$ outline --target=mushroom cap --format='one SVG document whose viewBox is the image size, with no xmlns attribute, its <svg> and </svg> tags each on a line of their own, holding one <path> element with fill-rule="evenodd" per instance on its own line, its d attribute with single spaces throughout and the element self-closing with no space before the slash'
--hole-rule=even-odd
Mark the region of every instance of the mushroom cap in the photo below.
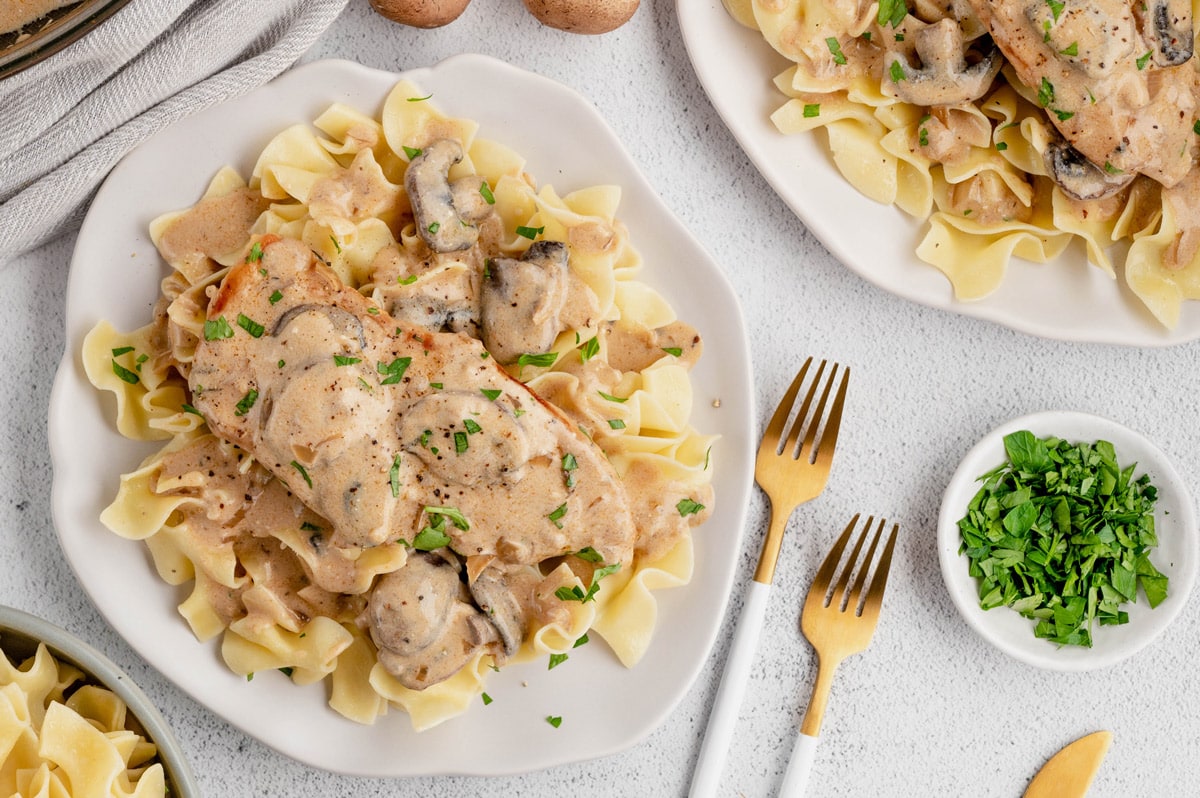
<svg viewBox="0 0 1200 798">
<path fill-rule="evenodd" d="M 610 32 L 627 22 L 638 9 L 641 0 L 524 0 L 525 7 L 544 25 L 569 32 L 594 35 Z"/>
<path fill-rule="evenodd" d="M 370 4 L 378 13 L 391 21 L 410 26 L 424 28 L 441 27 L 457 19 L 465 10 L 471 0 L 370 0 Z"/>
</svg>

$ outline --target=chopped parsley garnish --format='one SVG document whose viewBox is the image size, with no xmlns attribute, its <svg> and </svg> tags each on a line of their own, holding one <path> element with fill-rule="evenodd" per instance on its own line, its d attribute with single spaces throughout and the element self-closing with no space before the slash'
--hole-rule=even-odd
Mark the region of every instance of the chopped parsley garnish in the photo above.
<svg viewBox="0 0 1200 798">
<path fill-rule="evenodd" d="M 398 277 L 397 282 L 402 285 L 410 285 L 416 282 L 419 276 L 415 275 L 409 275 L 405 277 Z"/>
<path fill-rule="evenodd" d="M 1200 136 L 1200 119 L 1193 123 L 1193 132 Z"/>
<path fill-rule="evenodd" d="M 1037 94 L 1038 102 L 1041 107 L 1048 107 L 1054 102 L 1055 96 L 1055 92 L 1053 84 L 1046 78 L 1042 76 L 1040 85 Z"/>
<path fill-rule="evenodd" d="M 487 204 L 494 205 L 496 201 L 495 197 L 490 187 L 486 181 L 482 181 L 479 190 L 479 192 Z"/>
<path fill-rule="evenodd" d="M 276 290 L 270 295 L 269 300 L 272 305 L 273 305 L 279 302 L 283 298 L 282 291 Z"/>
<path fill-rule="evenodd" d="M 481 393 L 487 398 L 492 401 L 494 401 L 499 398 L 502 393 L 502 391 L 498 389 L 481 389 Z"/>
<path fill-rule="evenodd" d="M 607 422 L 610 427 L 615 430 L 626 429 L 626 424 L 623 420 L 619 419 L 608 419 Z"/>
<path fill-rule="evenodd" d="M 458 529 L 469 530 L 469 525 L 466 519 L 459 510 L 449 507 L 440 507 L 426 506 L 423 511 L 430 516 L 430 523 L 420 530 L 414 539 L 412 545 L 414 549 L 422 551 L 430 551 L 450 545 L 451 540 L 446 530 L 447 519 Z"/>
<path fill-rule="evenodd" d="M 898 83 L 905 79 L 906 73 L 902 65 L 898 59 L 892 62 L 889 70 L 889 74 L 893 82 Z"/>
<path fill-rule="evenodd" d="M 848 62 L 840 47 L 840 43 L 836 37 L 827 37 L 825 40 L 827 46 L 833 57 L 835 64 L 840 65 L 844 65 Z"/>
<path fill-rule="evenodd" d="M 290 464 L 290 465 L 297 470 L 308 486 L 308 487 L 312 488 L 313 484 L 312 480 L 304 466 L 294 459 Z"/>
<path fill-rule="evenodd" d="M 820 103 L 815 104 L 805 104 L 803 107 L 803 118 L 817 118 L 820 114 Z"/>
<path fill-rule="evenodd" d="M 1065 121 L 1071 118 L 1075 115 L 1074 112 L 1065 111 L 1054 109 L 1054 113 L 1060 121 Z"/>
<path fill-rule="evenodd" d="M 258 390 L 251 388 L 247 392 L 235 406 L 235 416 L 243 416 L 247 414 L 256 402 L 259 395 Z"/>
<path fill-rule="evenodd" d="M 575 551 L 575 556 L 585 561 L 589 562 L 598 563 L 603 561 L 603 556 L 593 547 L 589 546 L 576 552 Z"/>
<path fill-rule="evenodd" d="M 582 362 L 586 362 L 592 358 L 599 354 L 600 345 L 597 337 L 592 337 L 582 344 L 580 348 L 580 356 Z"/>
<path fill-rule="evenodd" d="M 557 352 L 552 351 L 539 354 L 521 354 L 518 358 L 518 366 L 522 368 L 527 365 L 531 365 L 536 367 L 547 368 L 553 365 L 557 360 L 559 356 Z"/>
<path fill-rule="evenodd" d="M 548 670 L 551 670 L 564 662 L 569 658 L 567 654 L 563 653 L 549 654 L 549 659 Z"/>
<path fill-rule="evenodd" d="M 679 358 L 682 354 L 682 347 L 663 347 L 662 351 L 667 352 L 666 353 Z"/>
<path fill-rule="evenodd" d="M 1054 20 L 1056 23 L 1065 7 L 1065 2 L 1062 0 L 1045 0 L 1051 11 Z"/>
<path fill-rule="evenodd" d="M 689 498 L 683 498 L 676 504 L 676 508 L 680 515 L 684 517 L 697 513 L 704 509 L 706 506 Z"/>
<path fill-rule="evenodd" d="M 1138 70 L 1144 70 L 1152 56 L 1152 52 L 1148 50 L 1145 54 L 1136 59 L 1136 65 Z"/>
<path fill-rule="evenodd" d="M 918 141 L 919 145 L 923 147 L 928 146 L 929 142 L 928 132 L 926 128 L 922 126 L 923 127 L 919 128 Z"/>
<path fill-rule="evenodd" d="M 600 581 L 605 577 L 618 571 L 621 563 L 614 563 L 597 569 L 593 572 L 591 585 L 586 591 L 578 585 L 568 587 L 564 586 L 559 588 L 555 591 L 555 596 L 564 601 L 577 601 L 581 603 L 593 601 L 598 590 Z"/>
<path fill-rule="evenodd" d="M 478 423 L 471 419 L 463 419 L 463 423 L 464 427 L 469 434 L 476 434 L 482 432 L 482 428 Z"/>
<path fill-rule="evenodd" d="M 429 233 L 434 234 L 440 229 L 440 223 L 435 221 L 430 223 L 427 228 Z"/>
<path fill-rule="evenodd" d="M 544 232 L 544 226 L 535 228 L 524 226 L 518 226 L 516 229 L 516 234 L 531 240 L 535 239 L 540 234 Z"/>
<path fill-rule="evenodd" d="M 1060 54 L 1071 56 L 1073 57 L 1078 55 L 1078 42 L 1073 42 L 1067 47 L 1060 50 Z"/>
<path fill-rule="evenodd" d="M 239 314 L 237 318 L 237 325 L 243 329 L 255 338 L 259 338 L 265 333 L 265 327 L 251 319 L 243 314 Z"/>
<path fill-rule="evenodd" d="M 400 491 L 400 487 L 399 476 L 401 460 L 401 456 L 398 452 L 394 458 L 391 466 L 389 470 L 389 484 L 393 498 L 398 498 Z"/>
<path fill-rule="evenodd" d="M 114 374 L 123 381 L 129 384 L 134 385 L 138 384 L 140 380 L 138 374 L 120 365 L 115 358 L 112 361 L 112 369 Z"/>
<path fill-rule="evenodd" d="M 880 0 L 877 15 L 877 24 L 882 27 L 889 23 L 894 28 L 898 27 L 904 20 L 908 12 L 905 0 Z"/>
<path fill-rule="evenodd" d="M 342 253 L 342 249 L 338 240 L 332 233 L 329 237 L 335 248 L 337 253 L 340 254 Z"/>
<path fill-rule="evenodd" d="M 377 371 L 382 375 L 386 375 L 381 381 L 381 385 L 397 384 L 401 381 L 407 369 L 411 364 L 412 357 L 407 356 L 398 358 L 393 361 L 389 364 L 385 364 L 381 362 L 377 364 Z"/>
<path fill-rule="evenodd" d="M 562 716 L 555 716 L 551 715 L 546 717 L 546 722 L 555 728 L 559 728 L 562 723 Z"/>
<path fill-rule="evenodd" d="M 190 404 L 185 403 L 181 405 L 182 411 L 186 413 L 192 414 L 204 418 L 200 411 Z"/>
<path fill-rule="evenodd" d="M 339 355 L 335 354 L 333 357 L 335 365 L 340 367 L 344 366 L 353 365 L 361 362 L 361 358 L 343 355 Z"/>
<path fill-rule="evenodd" d="M 571 488 L 575 486 L 575 477 L 573 473 L 578 467 L 577 458 L 569 452 L 563 455 L 561 463 L 561 467 L 564 474 L 564 480 L 566 487 Z"/>
<path fill-rule="evenodd" d="M 261 261 L 263 254 L 263 250 L 261 242 L 255 242 L 251 247 L 247 256 L 246 261 L 250 263 L 255 263 Z"/>
<path fill-rule="evenodd" d="M 1110 162 L 1106 161 L 1103 167 L 1106 172 L 1112 175 L 1122 174 L 1123 170 L 1119 169 Z"/>
<path fill-rule="evenodd" d="M 567 513 L 568 508 L 566 503 L 563 503 L 552 511 L 547 517 L 557 528 L 562 529 L 563 527 L 562 519 Z"/>
<path fill-rule="evenodd" d="M 484 692 L 480 694 L 482 701 L 485 706 L 490 705 L 493 701 L 492 697 L 488 693 Z"/>
<path fill-rule="evenodd" d="M 132 346 L 123 346 L 125 347 L 113 348 L 111 351 L 112 357 L 116 358 L 124 354 L 134 351 L 136 349 Z"/>
<path fill-rule="evenodd" d="M 230 338 L 234 336 L 234 331 L 223 315 L 214 320 L 206 320 L 204 324 L 204 337 L 206 341 L 211 341 Z"/>
<path fill-rule="evenodd" d="M 318 532 L 323 531 L 321 527 L 315 524 L 306 521 L 301 524 L 300 529 L 303 531 L 307 531 Z"/>
<path fill-rule="evenodd" d="M 277 363 L 277 367 L 281 369 L 285 367 L 286 363 L 286 361 L 282 359 L 280 359 Z"/>
<path fill-rule="evenodd" d="M 457 431 L 453 433 L 453 437 L 456 453 L 460 455 L 468 451 L 469 445 L 468 434 L 465 432 Z"/>
<path fill-rule="evenodd" d="M 618 397 L 607 393 L 602 391 L 596 391 L 600 396 L 606 400 L 618 403 L 624 403 L 628 401 L 628 397 Z"/>
<path fill-rule="evenodd" d="M 1034 635 L 1061 645 L 1091 646 L 1093 624 L 1120 625 L 1130 619 L 1122 604 L 1136 602 L 1139 584 L 1153 609 L 1167 597 L 1168 579 L 1150 562 L 1149 553 L 1157 544 L 1153 513 L 1158 491 L 1145 474 L 1134 479 L 1135 464 L 1120 468 L 1111 442 L 1071 443 L 1055 437 L 1039 438 L 1026 429 L 1004 436 L 1005 462 L 978 478 L 983 484 L 958 523 L 961 539 L 960 551 L 969 559 L 969 574 L 979 580 L 979 604 L 985 610 L 1005 605 L 1035 622 Z"/>
<path fill-rule="evenodd" d="M 589 641 L 589 635 L 585 632 L 581 637 L 577 638 L 573 644 L 572 648 L 577 648 L 587 644 Z"/>
<path fill-rule="evenodd" d="M 432 93 L 431 93 L 422 97 L 413 97 L 407 98 L 407 102 L 420 102 L 428 100 L 432 98 Z"/>
<path fill-rule="evenodd" d="M 295 670 L 291 667 L 285 666 L 277 669 L 286 676 L 290 678 Z"/>
<path fill-rule="evenodd" d="M 406 146 L 401 147 L 410 161 L 421 155 L 422 151 L 420 148 L 414 148 Z"/>
<path fill-rule="evenodd" d="M 1004 151 L 1008 148 L 1008 144 L 1005 142 L 997 142 L 996 147 L 997 151 Z"/>
</svg>

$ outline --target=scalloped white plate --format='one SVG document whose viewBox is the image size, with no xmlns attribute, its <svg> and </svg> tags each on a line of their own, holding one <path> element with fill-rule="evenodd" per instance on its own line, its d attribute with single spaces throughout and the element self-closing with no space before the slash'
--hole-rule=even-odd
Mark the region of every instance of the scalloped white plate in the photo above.
<svg viewBox="0 0 1200 798">
<path fill-rule="evenodd" d="M 1195 584 L 1199 561 L 1194 503 L 1186 484 L 1163 452 L 1142 435 L 1122 425 L 1099 416 L 1073 411 L 1048 411 L 1013 419 L 989 433 L 966 454 L 945 491 L 939 518 L 937 546 L 943 577 L 954 604 L 967 622 L 981 637 L 1011 656 L 1032 666 L 1061 671 L 1081 671 L 1108 667 L 1137 653 L 1165 630 L 1184 608 Z M 1169 578 L 1168 596 L 1153 610 L 1139 590 L 1138 601 L 1121 607 L 1130 613 L 1127 625 L 1094 627 L 1092 647 L 1060 646 L 1034 636 L 1033 622 L 1004 606 L 985 611 L 978 604 L 978 581 L 968 573 L 968 557 L 958 552 L 961 540 L 957 524 L 980 487 L 978 477 L 1005 462 L 1003 436 L 1024 428 L 1040 438 L 1055 436 L 1071 442 L 1109 441 L 1114 447 L 1121 468 L 1136 462 L 1135 475 L 1148 474 L 1159 492 L 1155 510 L 1155 528 L 1160 543 L 1151 554 L 1151 562 Z"/>
<path fill-rule="evenodd" d="M 66 349 L 51 395 L 49 418 L 54 474 L 52 506 L 61 544 L 71 566 L 103 615 L 142 656 L 192 697 L 246 732 L 294 759 L 327 770 L 359 775 L 512 774 L 613 753 L 643 738 L 665 720 L 698 675 L 719 630 L 737 563 L 752 473 L 754 415 L 747 338 L 735 294 L 721 271 L 658 197 L 594 107 L 573 91 L 555 82 L 483 56 L 466 55 L 398 75 L 339 60 L 304 65 L 246 96 L 186 119 L 142 145 L 118 165 L 98 194 L 79 234 L 68 287 Z M 528 157 L 527 172 L 563 192 L 606 182 L 623 186 L 620 214 L 647 263 L 645 275 L 704 336 L 706 351 L 694 374 L 696 428 L 722 435 L 713 452 L 716 509 L 711 519 L 696 531 L 696 571 L 689 586 L 660 592 L 657 635 L 642 663 L 627 671 L 600 641 L 572 653 L 569 661 L 548 673 L 544 662 L 508 667 L 488 681 L 493 702 L 421 734 L 412 732 L 407 716 L 395 710 L 369 728 L 346 720 L 327 708 L 324 686 L 297 687 L 280 674 L 262 673 L 250 683 L 225 669 L 214 644 L 197 643 L 175 608 L 181 593 L 159 581 L 142 543 L 121 540 L 99 524 L 98 516 L 117 491 L 119 474 L 133 469 L 155 446 L 127 441 L 115 431 L 112 402 L 88 383 L 78 356 L 83 335 L 103 317 L 125 330 L 146 324 L 165 269 L 147 236 L 147 224 L 156 214 L 194 204 L 217 169 L 228 162 L 247 175 L 266 141 L 289 124 L 309 121 L 336 100 L 374 114 L 398 77 L 407 77 L 432 93 L 441 110 L 481 122 L 480 135 L 506 144 Z M 557 730 L 544 721 L 548 714 L 564 717 Z"/>
<path fill-rule="evenodd" d="M 781 135 L 768 118 L 783 100 L 771 80 L 792 63 L 774 51 L 758 32 L 741 26 L 724 10 L 721 0 L 676 0 L 676 8 L 685 44 L 697 74 L 712 103 L 751 161 L 794 213 L 836 258 L 857 274 L 889 292 L 918 303 L 996 322 L 1026 333 L 1060 340 L 1162 347 L 1200 337 L 1200 302 L 1185 302 L 1177 329 L 1165 330 L 1124 286 L 1087 263 L 1082 248 L 1073 246 L 1054 263 L 1040 265 L 1014 259 L 999 289 L 985 299 L 968 303 L 954 299 L 948 280 L 934 267 L 919 260 L 914 251 L 926 226 L 891 206 L 884 206 L 859 194 L 834 168 L 822 135 Z"/>
</svg>

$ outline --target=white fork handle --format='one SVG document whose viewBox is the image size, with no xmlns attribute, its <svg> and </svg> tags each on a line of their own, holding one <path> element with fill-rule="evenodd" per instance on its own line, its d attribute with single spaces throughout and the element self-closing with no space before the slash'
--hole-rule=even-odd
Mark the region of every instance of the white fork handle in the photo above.
<svg viewBox="0 0 1200 798">
<path fill-rule="evenodd" d="M 740 708 L 762 628 L 771 585 L 752 580 L 746 593 L 725 667 L 708 723 L 689 793 L 690 798 L 710 798 L 717 794 L 723 768 L 735 729 Z"/>
<path fill-rule="evenodd" d="M 799 732 L 781 788 L 778 794 L 779 798 L 799 798 L 804 795 L 806 787 L 814 761 L 819 738 Z"/>
</svg>

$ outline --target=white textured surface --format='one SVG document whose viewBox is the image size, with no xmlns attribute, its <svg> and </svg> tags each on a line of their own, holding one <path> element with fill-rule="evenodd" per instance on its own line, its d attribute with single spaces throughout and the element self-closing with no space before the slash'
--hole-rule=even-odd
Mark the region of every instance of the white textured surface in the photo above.
<svg viewBox="0 0 1200 798">
<path fill-rule="evenodd" d="M 1018 796 L 1037 767 L 1064 743 L 1102 727 L 1116 735 L 1091 796 L 1192 796 L 1200 779 L 1200 703 L 1193 690 L 1200 631 L 1195 600 L 1152 647 L 1113 669 L 1083 674 L 1046 673 L 1006 658 L 974 635 L 954 611 L 938 572 L 934 538 L 940 495 L 960 456 L 985 432 L 1010 417 L 1048 408 L 1072 408 L 1105 415 L 1145 433 L 1167 453 L 1190 483 L 1200 471 L 1200 419 L 1196 410 L 1198 344 L 1148 351 L 1047 341 L 896 299 L 840 267 L 789 213 L 739 151 L 692 75 L 670 0 L 646 0 L 631 22 L 611 35 L 586 39 L 541 28 L 515 0 L 476 0 L 455 24 L 435 32 L 400 28 L 374 15 L 363 0 L 356 0 L 306 58 L 347 57 L 372 66 L 397 69 L 425 65 L 455 53 L 477 50 L 562 80 L 593 100 L 671 206 L 734 278 L 752 337 L 761 425 L 804 354 L 831 357 L 853 368 L 850 396 L 834 471 L 824 496 L 798 510 L 789 531 L 722 795 L 772 796 L 779 786 L 814 671 L 814 659 L 797 626 L 800 602 L 824 550 L 854 511 L 879 513 L 901 523 L 902 535 L 881 623 L 869 651 L 845 662 L 836 680 L 809 791 L 812 796 Z M 339 777 L 298 765 L 251 740 L 188 699 L 140 661 L 99 618 L 62 560 L 50 521 L 46 411 L 51 375 L 63 345 L 61 300 L 73 237 L 68 236 L 0 270 L 0 413 L 9 431 L 0 448 L 0 601 L 36 613 L 79 633 L 130 671 L 177 729 L 207 796 L 615 796 L 684 795 L 744 584 L 751 574 L 765 519 L 765 503 L 756 497 L 725 633 L 699 680 L 664 726 L 623 754 L 516 778 L 373 780 Z"/>
</svg>

